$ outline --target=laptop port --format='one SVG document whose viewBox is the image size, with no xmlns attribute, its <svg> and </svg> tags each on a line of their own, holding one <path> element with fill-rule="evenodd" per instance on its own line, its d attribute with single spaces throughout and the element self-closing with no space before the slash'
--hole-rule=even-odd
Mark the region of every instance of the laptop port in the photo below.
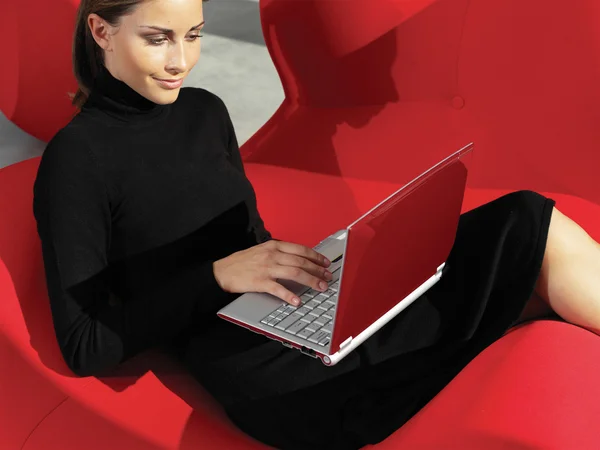
<svg viewBox="0 0 600 450">
<path fill-rule="evenodd" d="M 343 255 L 343 253 L 331 261 L 332 264 L 337 262 L 342 259 Z"/>
<path fill-rule="evenodd" d="M 302 346 L 300 350 L 301 350 L 301 352 L 314 358 L 318 358 L 315 351 L 311 349 L 304 346 Z"/>
</svg>

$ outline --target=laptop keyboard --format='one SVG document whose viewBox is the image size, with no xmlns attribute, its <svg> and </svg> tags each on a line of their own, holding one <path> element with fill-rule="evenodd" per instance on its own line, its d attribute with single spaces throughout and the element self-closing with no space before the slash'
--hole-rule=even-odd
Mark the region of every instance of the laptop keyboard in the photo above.
<svg viewBox="0 0 600 450">
<path fill-rule="evenodd" d="M 299 296 L 301 303 L 298 307 L 286 303 L 273 311 L 260 322 L 321 346 L 326 346 L 330 341 L 338 297 L 339 281 L 331 281 L 326 291 L 322 292 L 312 289 Z"/>
</svg>

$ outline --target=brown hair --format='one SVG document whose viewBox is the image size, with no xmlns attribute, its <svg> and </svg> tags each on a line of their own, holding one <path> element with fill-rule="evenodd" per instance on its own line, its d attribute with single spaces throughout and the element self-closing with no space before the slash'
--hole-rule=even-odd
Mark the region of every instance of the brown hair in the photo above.
<svg viewBox="0 0 600 450">
<path fill-rule="evenodd" d="M 147 0 L 81 0 L 77 11 L 75 28 L 73 36 L 72 51 L 72 59 L 73 71 L 78 84 L 78 91 L 72 95 L 72 104 L 80 109 L 87 99 L 94 81 L 103 62 L 103 52 L 94 40 L 87 22 L 88 15 L 95 13 L 112 26 L 118 26 L 121 17 L 133 13 L 136 7 Z"/>
</svg>

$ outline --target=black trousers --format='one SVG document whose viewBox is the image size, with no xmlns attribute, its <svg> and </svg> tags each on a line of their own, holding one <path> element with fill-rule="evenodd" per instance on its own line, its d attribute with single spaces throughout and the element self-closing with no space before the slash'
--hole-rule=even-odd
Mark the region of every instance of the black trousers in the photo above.
<svg viewBox="0 0 600 450">
<path fill-rule="evenodd" d="M 534 290 L 544 255 L 554 201 L 531 191 L 519 191 L 504 196 L 462 215 L 454 245 L 447 263 L 448 270 L 436 285 L 336 366 L 330 367 L 267 338 L 219 320 L 210 333 L 189 340 L 183 358 L 189 369 L 212 395 L 222 403 L 230 419 L 242 430 L 262 442 L 281 449 L 355 449 L 384 440 L 413 416 L 457 375 L 475 356 L 505 333 L 517 320 Z M 221 358 L 217 342 L 225 342 Z M 213 343 L 210 353 L 205 348 Z"/>
</svg>

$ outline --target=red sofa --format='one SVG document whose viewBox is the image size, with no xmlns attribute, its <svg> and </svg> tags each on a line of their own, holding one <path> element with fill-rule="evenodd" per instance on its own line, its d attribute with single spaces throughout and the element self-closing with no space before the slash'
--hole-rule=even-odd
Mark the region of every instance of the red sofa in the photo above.
<svg viewBox="0 0 600 450">
<path fill-rule="evenodd" d="M 278 238 L 313 245 L 324 235 L 340 227 L 432 163 L 472 140 L 476 146 L 464 211 L 515 189 L 535 189 L 556 198 L 558 207 L 581 223 L 596 239 L 600 239 L 600 185 L 596 180 L 599 163 L 597 122 L 600 88 L 597 82 L 600 6 L 593 0 L 551 7 L 541 0 L 371 0 L 366 7 L 364 1 L 262 0 L 260 6 L 265 39 L 287 96 L 275 115 L 242 148 L 248 175 L 256 189 L 260 210 L 267 226 Z M 124 363 L 112 376 L 79 378 L 70 373 L 61 357 L 53 332 L 39 243 L 32 211 L 32 185 L 40 159 L 33 158 L 0 170 L 0 449 L 133 449 L 266 448 L 237 430 L 210 396 L 173 359 L 157 348 Z M 597 335 L 564 322 L 545 320 L 516 326 L 472 361 L 438 396 L 397 432 L 375 447 L 421 449 L 599 449 L 596 427 L 600 419 L 600 341 Z M 74 113 L 64 93 L 75 89 L 68 59 L 75 2 L 31 0 L 0 6 L 0 24 L 15 28 L 20 45 L 2 49 L 12 71 L 0 86 L 0 109 L 9 119 L 29 133 L 47 141 Z M 37 17 L 50 17 L 58 34 L 47 40 Z M 280 213 L 290 200 L 313 213 L 299 216 Z M 335 196 L 340 208 L 332 213 L 327 196 Z"/>
</svg>

